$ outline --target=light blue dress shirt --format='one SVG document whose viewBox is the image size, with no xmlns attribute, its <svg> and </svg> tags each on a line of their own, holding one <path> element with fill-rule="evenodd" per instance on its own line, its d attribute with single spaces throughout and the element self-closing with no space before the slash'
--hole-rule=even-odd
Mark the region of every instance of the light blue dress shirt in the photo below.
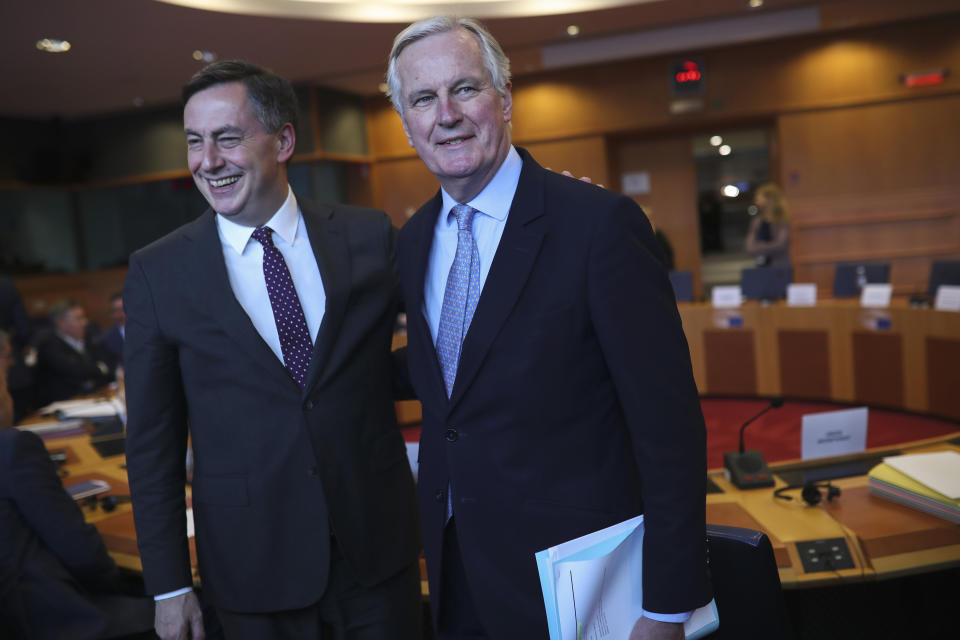
<svg viewBox="0 0 960 640">
<path fill-rule="evenodd" d="M 522 161 L 516 150 L 511 146 L 507 156 L 492 179 L 476 197 L 467 203 L 459 203 L 441 188 L 442 209 L 437 218 L 425 279 L 423 313 L 431 332 L 432 340 L 436 343 L 444 294 L 448 275 L 456 254 L 458 231 L 456 218 L 449 213 L 456 204 L 467 204 L 478 211 L 473 220 L 472 229 L 480 260 L 480 287 L 481 293 L 502 235 L 517 187 L 522 167 Z"/>
</svg>

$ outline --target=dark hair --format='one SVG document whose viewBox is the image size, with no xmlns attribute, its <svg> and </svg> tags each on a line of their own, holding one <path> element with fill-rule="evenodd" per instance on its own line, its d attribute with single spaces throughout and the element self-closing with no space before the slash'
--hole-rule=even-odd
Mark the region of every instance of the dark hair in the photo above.
<svg viewBox="0 0 960 640">
<path fill-rule="evenodd" d="M 248 62 L 237 60 L 226 60 L 213 63 L 198 71 L 182 89 L 182 98 L 184 107 L 192 96 L 206 89 L 220 84 L 241 83 L 245 86 L 250 104 L 255 117 L 264 127 L 268 133 L 276 133 L 285 124 L 289 122 L 296 132 L 298 121 L 297 99 L 292 85 L 285 79 L 267 70 Z"/>
<path fill-rule="evenodd" d="M 48 318 L 55 323 L 60 321 L 67 313 L 76 308 L 83 307 L 77 300 L 67 298 L 58 300 L 50 306 L 48 313 Z"/>
</svg>

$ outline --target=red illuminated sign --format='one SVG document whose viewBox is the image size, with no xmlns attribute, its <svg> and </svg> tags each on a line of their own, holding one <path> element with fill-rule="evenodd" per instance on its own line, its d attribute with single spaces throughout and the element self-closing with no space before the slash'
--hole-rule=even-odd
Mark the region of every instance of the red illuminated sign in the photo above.
<svg viewBox="0 0 960 640">
<path fill-rule="evenodd" d="M 938 85 L 944 83 L 947 72 L 946 70 L 931 71 L 905 74 L 902 78 L 904 85 L 909 88 L 923 87 L 927 86 Z"/>
<path fill-rule="evenodd" d="M 697 63 L 693 61 L 686 61 L 682 63 L 682 70 L 675 73 L 675 78 L 678 83 L 684 83 L 697 82 L 702 79 L 702 74 Z"/>
</svg>

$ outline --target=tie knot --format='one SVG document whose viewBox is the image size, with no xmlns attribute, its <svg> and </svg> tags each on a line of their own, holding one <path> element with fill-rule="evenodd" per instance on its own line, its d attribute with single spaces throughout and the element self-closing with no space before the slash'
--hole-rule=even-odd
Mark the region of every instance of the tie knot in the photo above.
<svg viewBox="0 0 960 640">
<path fill-rule="evenodd" d="M 252 237 L 258 241 L 262 246 L 273 246 L 271 235 L 273 231 L 270 227 L 264 226 L 255 227 Z"/>
<path fill-rule="evenodd" d="M 477 213 L 477 210 L 465 204 L 458 204 L 452 208 L 451 213 L 456 217 L 459 231 L 470 231 L 474 215 Z"/>
</svg>

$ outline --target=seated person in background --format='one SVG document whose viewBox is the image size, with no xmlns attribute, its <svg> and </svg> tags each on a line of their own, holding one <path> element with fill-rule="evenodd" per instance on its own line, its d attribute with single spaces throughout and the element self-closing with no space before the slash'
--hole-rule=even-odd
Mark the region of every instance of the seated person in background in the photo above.
<svg viewBox="0 0 960 640">
<path fill-rule="evenodd" d="M 36 343 L 37 355 L 37 402 L 41 406 L 54 401 L 68 399 L 81 394 L 91 393 L 108 382 L 109 367 L 88 344 L 85 334 L 88 323 L 83 307 L 74 301 L 66 300 L 56 303 L 52 308 L 50 314 L 52 329 L 37 337 Z"/>
<path fill-rule="evenodd" d="M 755 256 L 757 266 L 790 266 L 789 250 L 790 244 L 789 207 L 781 189 L 773 183 L 767 183 L 757 188 L 754 203 L 759 211 L 750 224 L 746 238 L 746 250 Z"/>
<path fill-rule="evenodd" d="M 33 433 L 11 429 L 0 429 L 0 541 L 0 637 L 41 640 L 56 638 L 75 640 L 118 637 L 151 630 L 153 622 L 153 603 L 151 598 L 142 596 L 142 585 L 130 585 L 129 579 L 124 579 L 108 554 L 97 530 L 85 522 L 82 511 L 63 487 L 43 442 Z"/>
<path fill-rule="evenodd" d="M 85 522 L 81 510 L 63 488 L 46 448 L 37 435 L 8 428 L 12 421 L 12 402 L 5 385 L 0 385 L 0 548 L 0 638 L 50 638 L 107 638 L 150 630 L 153 620 L 153 604 L 151 598 L 122 595 L 129 589 L 106 550 L 96 529 Z M 0 331 L 0 380 L 4 379 L 10 363 L 8 337 Z"/>
<path fill-rule="evenodd" d="M 115 371 L 117 366 L 123 364 L 123 353 L 125 333 L 125 315 L 123 305 L 122 294 L 118 292 L 112 295 L 110 299 L 110 313 L 114 324 L 100 335 L 95 342 L 98 351 L 112 371 Z"/>
</svg>

